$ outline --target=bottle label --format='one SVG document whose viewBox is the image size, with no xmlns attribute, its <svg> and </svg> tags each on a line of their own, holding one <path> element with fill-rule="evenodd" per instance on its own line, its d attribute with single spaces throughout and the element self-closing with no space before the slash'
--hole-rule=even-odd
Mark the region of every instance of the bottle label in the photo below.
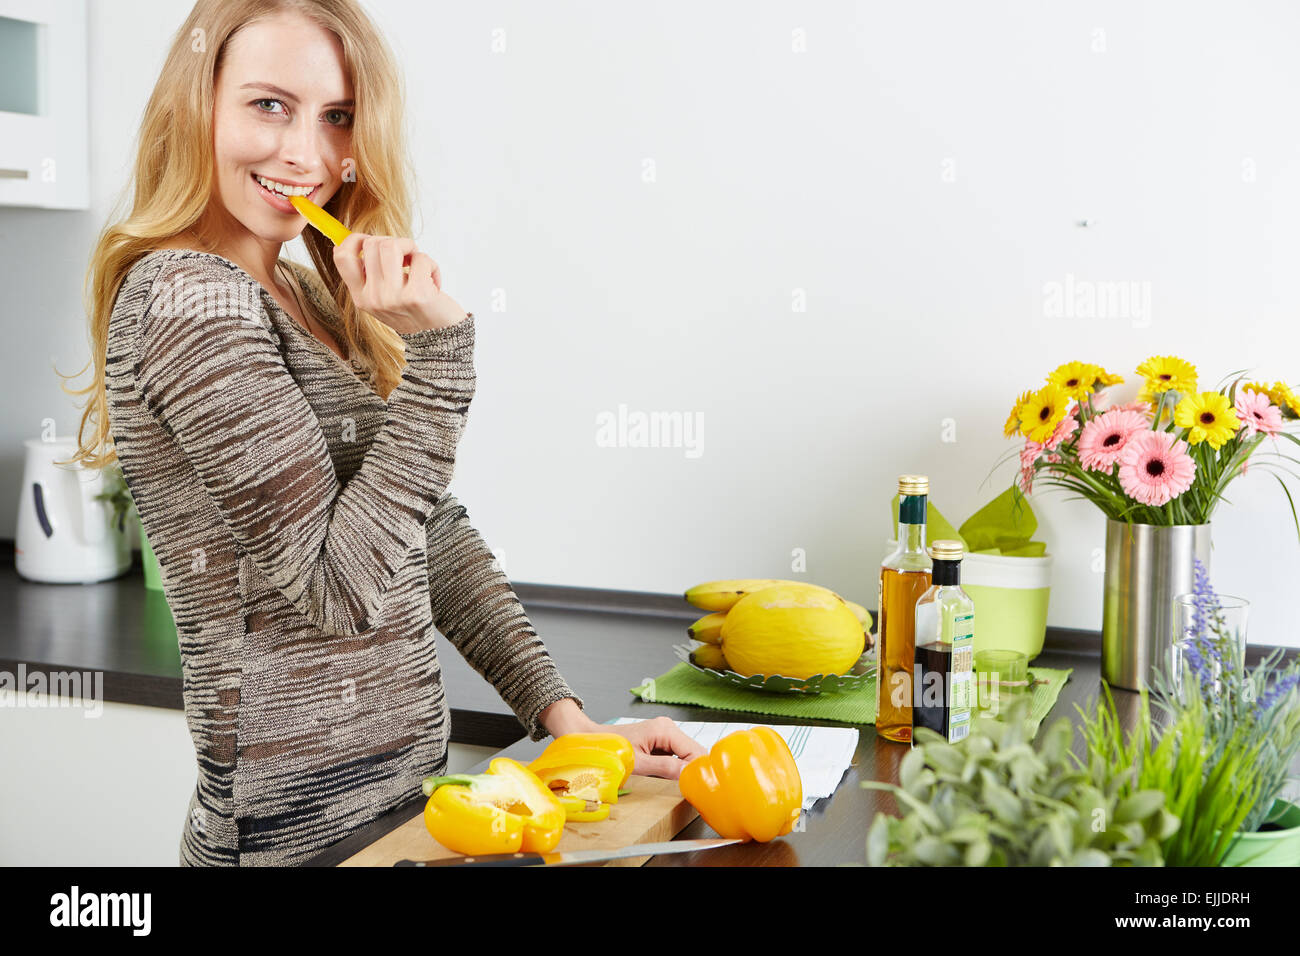
<svg viewBox="0 0 1300 956">
<path fill-rule="evenodd" d="M 968 736 L 973 705 L 974 676 L 973 671 L 973 613 L 954 616 L 952 624 L 952 656 L 950 682 L 949 717 L 948 739 L 953 743 Z"/>
</svg>

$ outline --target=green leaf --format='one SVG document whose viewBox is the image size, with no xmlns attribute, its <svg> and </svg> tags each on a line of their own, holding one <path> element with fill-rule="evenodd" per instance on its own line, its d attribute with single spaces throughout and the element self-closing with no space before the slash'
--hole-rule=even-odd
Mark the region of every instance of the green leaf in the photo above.
<svg viewBox="0 0 1300 956">
<path fill-rule="evenodd" d="M 875 867 L 886 865 L 890 844 L 891 826 L 895 819 L 883 813 L 877 813 L 869 830 L 866 843 L 867 860 L 869 865 Z"/>
<path fill-rule="evenodd" d="M 965 762 L 965 758 L 962 752 L 955 746 L 946 742 L 938 742 L 925 745 L 924 749 L 926 764 L 942 772 L 957 777 L 961 775 Z"/>
<path fill-rule="evenodd" d="M 969 843 L 965 852 L 964 861 L 966 866 L 977 867 L 986 865 L 990 859 L 992 852 L 992 844 L 986 837 Z"/>
<path fill-rule="evenodd" d="M 1024 822 L 1025 815 L 1022 803 L 1012 792 L 999 784 L 989 776 L 985 776 L 983 795 L 984 799 L 996 818 L 1009 825 L 1019 825 Z"/>
<path fill-rule="evenodd" d="M 1154 814 L 1164 807 L 1166 797 L 1162 790 L 1147 789 L 1139 791 L 1121 802 L 1115 810 L 1115 823 L 1123 824 L 1135 821 L 1142 821 Z"/>
<path fill-rule="evenodd" d="M 954 847 L 933 836 L 927 836 L 918 841 L 912 848 L 912 856 L 918 861 L 924 864 L 934 866 L 951 866 L 958 865 L 961 861 L 962 857 L 959 851 Z"/>
<path fill-rule="evenodd" d="M 899 766 L 899 779 L 901 787 L 910 792 L 914 790 L 914 783 L 924 768 L 926 762 L 924 748 L 912 748 L 903 758 Z"/>
</svg>

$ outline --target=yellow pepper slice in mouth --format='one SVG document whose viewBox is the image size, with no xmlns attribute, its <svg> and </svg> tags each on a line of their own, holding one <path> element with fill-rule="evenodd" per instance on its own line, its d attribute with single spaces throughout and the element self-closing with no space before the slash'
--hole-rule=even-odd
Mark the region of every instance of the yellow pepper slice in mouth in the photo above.
<svg viewBox="0 0 1300 956">
<path fill-rule="evenodd" d="M 522 852 L 550 852 L 560 840 L 566 820 L 566 808 L 543 782 L 524 765 L 510 758 L 499 757 L 492 760 L 486 774 L 431 776 L 422 781 L 423 792 L 429 796 L 424 812 L 425 825 L 432 837 L 448 849 L 468 855 Z"/>
<path fill-rule="evenodd" d="M 290 196 L 288 201 L 317 229 L 325 235 L 337 246 L 343 242 L 350 234 L 350 230 L 334 217 L 319 206 L 302 196 Z"/>
</svg>

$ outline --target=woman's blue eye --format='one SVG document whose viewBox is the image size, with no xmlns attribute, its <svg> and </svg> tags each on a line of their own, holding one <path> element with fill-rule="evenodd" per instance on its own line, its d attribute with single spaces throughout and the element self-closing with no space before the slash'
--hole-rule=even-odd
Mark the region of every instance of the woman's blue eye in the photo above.
<svg viewBox="0 0 1300 956">
<path fill-rule="evenodd" d="M 350 126 L 354 115 L 344 110 L 329 110 L 326 115 L 336 114 L 345 118 L 343 122 L 333 122 L 329 125 L 344 126 Z M 273 103 L 283 105 L 281 100 L 270 98 L 265 98 L 253 101 L 253 105 L 257 106 L 260 112 L 276 115 L 276 111 L 266 110 L 261 108 L 261 104 L 268 103 Z"/>
</svg>

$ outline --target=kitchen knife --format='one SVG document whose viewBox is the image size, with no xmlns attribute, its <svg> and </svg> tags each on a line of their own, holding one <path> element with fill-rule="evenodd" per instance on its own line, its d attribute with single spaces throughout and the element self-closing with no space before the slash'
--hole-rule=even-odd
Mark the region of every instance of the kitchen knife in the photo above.
<svg viewBox="0 0 1300 956">
<path fill-rule="evenodd" d="M 742 842 L 738 839 L 708 838 L 641 844 L 615 849 L 600 849 L 539 854 L 535 853 L 524 853 L 460 856 L 422 861 L 400 860 L 394 866 L 436 867 L 470 865 L 503 866 L 567 865 L 606 861 L 615 859 L 695 851 Z"/>
</svg>

